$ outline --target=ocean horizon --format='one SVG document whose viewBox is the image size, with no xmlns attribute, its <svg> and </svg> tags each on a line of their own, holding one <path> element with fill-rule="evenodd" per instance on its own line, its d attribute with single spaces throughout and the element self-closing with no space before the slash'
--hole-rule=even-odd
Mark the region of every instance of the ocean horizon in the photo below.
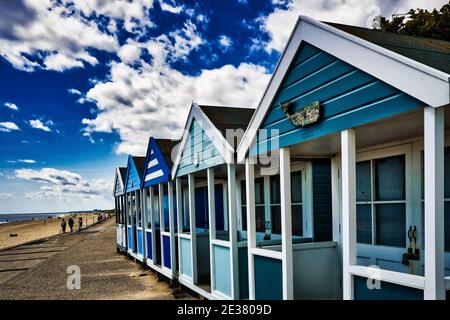
<svg viewBox="0 0 450 320">
<path fill-rule="evenodd" d="M 95 212 L 98 210 L 93 210 L 89 211 L 88 210 L 84 211 L 62 212 L 39 213 L 22 213 L 4 214 L 0 213 L 0 224 L 22 221 L 40 220 L 44 220 L 52 218 L 58 218 L 64 216 L 68 214 L 87 213 L 91 212 Z"/>
</svg>

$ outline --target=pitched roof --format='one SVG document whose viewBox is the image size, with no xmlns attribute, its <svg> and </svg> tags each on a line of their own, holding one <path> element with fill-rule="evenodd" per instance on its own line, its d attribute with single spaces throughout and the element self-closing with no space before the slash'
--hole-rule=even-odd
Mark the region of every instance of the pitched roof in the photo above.
<svg viewBox="0 0 450 320">
<path fill-rule="evenodd" d="M 125 184 L 126 173 L 127 169 L 126 167 L 119 167 L 120 175 L 122 180 L 122 184 Z"/>
<path fill-rule="evenodd" d="M 170 169 L 172 168 L 173 164 L 172 157 L 172 153 L 173 149 L 180 141 L 181 140 L 161 139 L 155 139 L 163 156 L 165 161 L 169 168 Z"/>
<path fill-rule="evenodd" d="M 146 158 L 147 157 L 143 157 L 133 156 L 133 160 L 139 175 L 139 177 L 142 177 L 144 170 Z"/>
<path fill-rule="evenodd" d="M 244 108 L 231 107 L 219 106 L 211 106 L 199 105 L 200 108 L 222 134 L 225 138 L 227 129 L 242 129 L 245 131 L 255 111 L 254 109 Z"/>
<path fill-rule="evenodd" d="M 450 42 L 428 38 L 406 35 L 378 30 L 340 24 L 325 22 L 326 24 L 387 49 L 416 61 L 424 64 L 441 71 L 450 74 Z"/>
</svg>

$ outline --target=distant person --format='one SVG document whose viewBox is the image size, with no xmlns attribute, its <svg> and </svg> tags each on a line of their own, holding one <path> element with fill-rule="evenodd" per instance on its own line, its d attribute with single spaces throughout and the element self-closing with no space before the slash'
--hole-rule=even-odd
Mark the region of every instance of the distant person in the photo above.
<svg viewBox="0 0 450 320">
<path fill-rule="evenodd" d="M 63 233 L 67 232 L 66 231 L 66 222 L 64 218 L 62 218 L 61 223 L 62 234 Z"/>
<path fill-rule="evenodd" d="M 83 218 L 80 216 L 78 219 L 78 232 L 80 232 L 82 228 L 83 222 Z"/>
<path fill-rule="evenodd" d="M 71 216 L 68 221 L 68 223 L 70 230 L 71 234 L 73 231 L 74 221 Z"/>
</svg>

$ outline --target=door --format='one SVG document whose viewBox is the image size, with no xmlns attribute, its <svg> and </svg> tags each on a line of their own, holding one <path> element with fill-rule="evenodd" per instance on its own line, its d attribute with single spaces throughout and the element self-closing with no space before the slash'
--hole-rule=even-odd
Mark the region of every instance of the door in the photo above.
<svg viewBox="0 0 450 320">
<path fill-rule="evenodd" d="M 358 264 L 365 266 L 377 266 L 382 269 L 406 273 L 417 273 L 412 262 L 407 265 L 402 263 L 402 256 L 413 243 L 409 243 L 408 231 L 417 219 L 413 215 L 420 215 L 420 211 L 412 211 L 412 161 L 411 156 L 412 144 L 407 144 L 401 146 L 379 149 L 358 154 L 356 168 L 357 231 L 357 245 Z"/>
</svg>

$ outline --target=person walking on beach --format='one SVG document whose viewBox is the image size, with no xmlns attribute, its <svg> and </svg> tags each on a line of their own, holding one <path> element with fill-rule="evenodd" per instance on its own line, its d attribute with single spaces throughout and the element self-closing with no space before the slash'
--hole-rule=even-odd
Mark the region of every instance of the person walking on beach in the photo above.
<svg viewBox="0 0 450 320">
<path fill-rule="evenodd" d="M 74 221 L 71 216 L 68 221 L 68 223 L 70 230 L 71 234 L 73 231 Z"/>
<path fill-rule="evenodd" d="M 78 232 L 80 232 L 82 228 L 83 220 L 81 216 L 78 218 Z"/>
<path fill-rule="evenodd" d="M 66 231 L 66 222 L 64 218 L 62 218 L 61 223 L 62 234 L 63 233 L 67 232 Z"/>
</svg>

